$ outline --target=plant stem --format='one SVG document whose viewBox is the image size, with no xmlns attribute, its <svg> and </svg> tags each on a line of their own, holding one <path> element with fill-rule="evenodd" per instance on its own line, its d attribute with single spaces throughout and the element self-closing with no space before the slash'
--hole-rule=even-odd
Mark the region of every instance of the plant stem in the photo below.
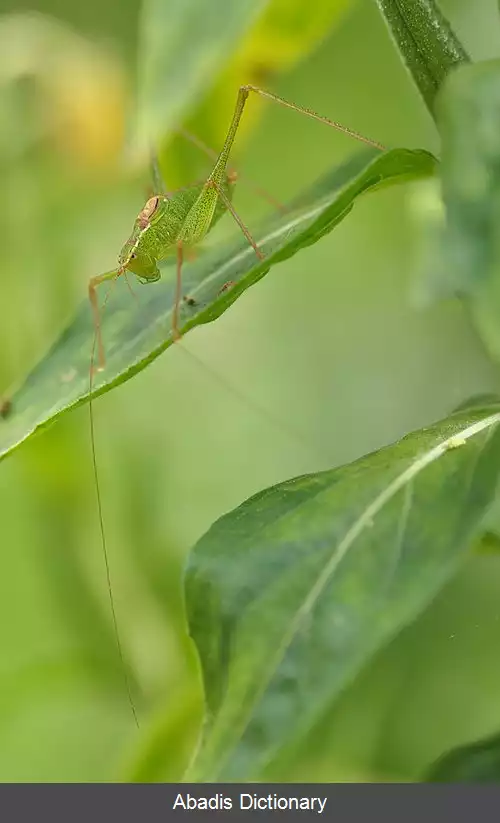
<svg viewBox="0 0 500 823">
<path fill-rule="evenodd" d="M 437 94 L 449 72 L 457 66 L 470 61 L 469 57 L 463 46 L 453 31 L 449 23 L 433 0 L 375 0 L 403 59 L 431 115 L 435 120 L 435 102 Z"/>
</svg>

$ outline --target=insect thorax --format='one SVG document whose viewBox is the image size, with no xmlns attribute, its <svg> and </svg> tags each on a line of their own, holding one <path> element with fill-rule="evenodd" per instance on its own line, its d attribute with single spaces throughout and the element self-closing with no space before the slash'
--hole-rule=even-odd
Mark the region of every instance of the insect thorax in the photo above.
<svg viewBox="0 0 500 823">
<path fill-rule="evenodd" d="M 195 204 L 203 191 L 204 185 L 201 184 L 177 191 L 167 196 L 159 195 L 149 199 L 137 217 L 130 237 L 122 249 L 119 258 L 119 264 L 146 279 L 156 279 L 159 275 L 156 264 L 175 252 L 177 241 L 182 238 L 183 230 Z M 221 198 L 217 198 L 214 213 L 208 230 L 210 230 L 225 212 L 226 208 Z M 226 198 L 232 199 L 233 181 L 226 179 L 222 187 Z"/>
</svg>

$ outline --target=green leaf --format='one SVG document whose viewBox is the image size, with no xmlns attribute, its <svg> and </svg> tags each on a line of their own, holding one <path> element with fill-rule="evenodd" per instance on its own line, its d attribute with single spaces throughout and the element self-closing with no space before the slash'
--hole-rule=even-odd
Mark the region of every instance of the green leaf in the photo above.
<svg viewBox="0 0 500 823">
<path fill-rule="evenodd" d="M 433 276 L 441 282 L 441 293 L 457 293 L 467 298 L 472 315 L 485 342 L 493 356 L 500 359 L 500 248 L 498 228 L 500 219 L 500 67 L 500 61 L 495 60 L 464 67 L 456 71 L 448 80 L 439 99 L 438 111 L 442 142 L 442 190 L 446 213 L 446 220 L 443 226 L 441 248 L 435 263 L 436 271 Z"/>
<path fill-rule="evenodd" d="M 476 545 L 475 550 L 478 555 L 500 555 L 500 536 L 494 531 L 490 530 L 486 530 L 481 536 Z"/>
<path fill-rule="evenodd" d="M 265 769 L 289 747 L 295 748 L 372 655 L 427 605 L 460 564 L 494 495 L 500 464 L 500 403 L 493 414 L 489 408 L 455 415 L 347 466 L 288 481 L 261 492 L 215 523 L 194 548 L 187 571 L 186 590 L 189 627 L 200 656 L 207 704 L 204 736 L 187 781 L 234 781 L 262 779 Z"/>
<path fill-rule="evenodd" d="M 449 23 L 433 0 L 376 0 L 403 60 L 407 67 L 430 112 L 434 118 L 436 96 L 444 80 L 451 70 L 463 63 L 469 62 L 469 58 L 464 48 L 454 33 Z"/>
<path fill-rule="evenodd" d="M 445 754 L 433 764 L 423 779 L 427 782 L 456 783 L 500 783 L 500 735 L 495 735 L 483 741 L 457 748 Z"/>
<path fill-rule="evenodd" d="M 187 106 L 193 103 L 211 84 L 226 62 L 230 53 L 236 50 L 239 40 L 266 7 L 267 0 L 212 0 L 143 0 L 140 28 L 138 82 L 137 140 L 141 148 L 148 150 L 151 141 L 155 142 L 163 135 L 181 122 Z"/>
<path fill-rule="evenodd" d="M 349 212 L 358 196 L 379 186 L 433 174 L 437 162 L 428 152 L 397 149 L 384 153 L 367 150 L 325 176 L 293 203 L 285 215 L 270 217 L 254 236 L 266 255 L 266 259 L 260 262 L 245 240 L 225 244 L 204 252 L 183 271 L 184 294 L 194 297 L 197 305 L 182 307 L 180 328 L 184 334 L 195 326 L 215 320 L 249 287 L 263 277 L 273 265 L 290 257 L 332 230 Z M 94 334 L 90 309 L 86 300 L 71 324 L 11 398 L 11 412 L 0 424 L 0 459 L 36 431 L 54 421 L 62 412 L 88 401 L 90 356 Z M 172 344 L 171 319 L 175 290 L 175 264 L 167 262 L 161 266 L 163 277 L 158 283 L 137 287 L 135 301 L 131 298 L 123 277 L 116 282 L 103 315 L 103 333 L 107 359 L 106 369 L 95 378 L 94 394 L 98 395 L 123 382 L 145 367 Z M 221 292 L 222 287 L 229 281 L 235 284 Z"/>
<path fill-rule="evenodd" d="M 468 398 L 453 409 L 454 412 L 458 412 L 471 411 L 490 407 L 493 412 L 498 404 L 498 396 L 492 393 L 480 393 L 472 396 Z"/>
</svg>

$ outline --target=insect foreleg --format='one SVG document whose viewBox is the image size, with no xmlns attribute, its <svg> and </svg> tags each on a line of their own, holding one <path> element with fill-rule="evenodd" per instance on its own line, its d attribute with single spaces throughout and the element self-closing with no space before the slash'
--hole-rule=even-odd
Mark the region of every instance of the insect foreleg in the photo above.
<svg viewBox="0 0 500 823">
<path fill-rule="evenodd" d="M 108 280 L 115 280 L 123 273 L 123 269 L 118 269 L 94 277 L 89 280 L 88 289 L 89 299 L 91 304 L 93 315 L 95 333 L 95 337 L 97 344 L 99 369 L 103 369 L 105 364 L 104 346 L 103 346 L 101 326 L 101 319 L 97 294 L 97 286 Z M 92 360 L 94 355 L 94 348 L 92 354 Z"/>
</svg>

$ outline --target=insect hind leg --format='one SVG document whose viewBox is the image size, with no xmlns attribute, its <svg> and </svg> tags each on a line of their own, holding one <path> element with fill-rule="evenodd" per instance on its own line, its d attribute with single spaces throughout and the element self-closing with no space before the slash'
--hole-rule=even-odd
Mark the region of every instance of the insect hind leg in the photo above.
<svg viewBox="0 0 500 823">
<path fill-rule="evenodd" d="M 386 147 L 380 143 L 365 136 L 339 123 L 319 114 L 313 110 L 290 102 L 280 96 L 256 86 L 250 85 L 245 85 L 240 87 L 240 91 L 254 93 L 260 96 L 271 100 L 286 108 L 299 112 L 310 118 L 322 123 L 363 143 L 384 152 Z"/>
</svg>

